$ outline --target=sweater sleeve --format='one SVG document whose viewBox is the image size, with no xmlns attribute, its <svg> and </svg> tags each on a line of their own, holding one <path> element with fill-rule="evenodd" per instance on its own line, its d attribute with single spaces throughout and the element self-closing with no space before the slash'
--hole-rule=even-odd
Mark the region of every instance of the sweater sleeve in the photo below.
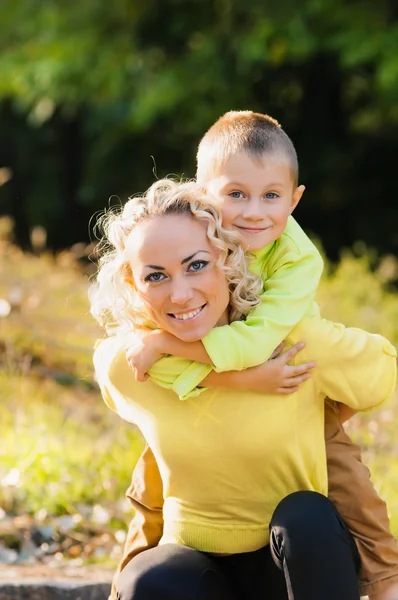
<svg viewBox="0 0 398 600">
<path fill-rule="evenodd" d="M 357 328 L 351 328 L 319 318 L 305 318 L 294 331 L 294 338 L 303 339 L 306 343 L 305 353 L 317 362 L 313 374 L 321 393 L 356 410 L 370 410 L 380 405 L 390 398 L 396 386 L 397 354 L 396 350 L 388 340 L 380 335 L 372 334 Z"/>
<path fill-rule="evenodd" d="M 260 303 L 247 317 L 245 321 L 234 322 L 227 326 L 213 328 L 202 341 L 210 357 L 217 372 L 246 369 L 260 364 L 268 360 L 274 350 L 286 337 L 305 314 L 313 302 L 323 268 L 323 261 L 315 247 L 301 251 L 289 243 L 284 251 L 284 249 L 284 239 L 278 251 L 278 258 L 268 270 L 270 276 L 264 282 L 264 289 Z"/>
</svg>

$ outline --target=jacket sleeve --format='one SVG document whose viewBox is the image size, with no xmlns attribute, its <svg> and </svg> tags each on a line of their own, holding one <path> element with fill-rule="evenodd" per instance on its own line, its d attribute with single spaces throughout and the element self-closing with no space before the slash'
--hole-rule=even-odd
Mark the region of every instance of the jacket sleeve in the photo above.
<svg viewBox="0 0 398 600">
<path fill-rule="evenodd" d="M 200 395 L 206 388 L 200 386 L 201 383 L 212 370 L 212 365 L 191 361 L 185 358 L 170 356 L 165 356 L 155 363 L 151 368 L 148 373 L 151 380 L 162 387 L 173 390 L 178 396 L 182 400 Z"/>
<path fill-rule="evenodd" d="M 162 536 L 163 528 L 163 517 L 162 513 L 163 501 L 163 486 L 159 470 L 154 456 L 150 448 L 146 446 L 135 467 L 131 484 L 126 494 L 135 510 L 135 514 L 130 523 L 122 557 L 113 579 L 109 600 L 117 600 L 116 592 L 117 580 L 121 572 L 130 561 L 138 554 L 150 548 L 157 546 Z"/>
<path fill-rule="evenodd" d="M 305 314 L 313 303 L 323 268 L 323 260 L 315 248 L 301 252 L 290 249 L 276 265 L 273 273 L 265 282 L 260 304 L 247 317 L 245 321 L 234 322 L 227 326 L 213 328 L 202 340 L 217 372 L 241 370 L 258 365 L 268 360 L 274 350 L 286 337 Z"/>
<path fill-rule="evenodd" d="M 355 410 L 370 410 L 380 405 L 389 399 L 393 393 L 396 383 L 397 361 L 397 351 L 388 340 L 381 335 L 369 333 L 360 329 L 348 327 L 319 318 L 305 318 L 294 331 L 294 337 L 306 342 L 305 352 L 307 357 L 315 360 L 316 364 L 313 375 L 320 392 L 333 400 L 343 403 Z"/>
</svg>

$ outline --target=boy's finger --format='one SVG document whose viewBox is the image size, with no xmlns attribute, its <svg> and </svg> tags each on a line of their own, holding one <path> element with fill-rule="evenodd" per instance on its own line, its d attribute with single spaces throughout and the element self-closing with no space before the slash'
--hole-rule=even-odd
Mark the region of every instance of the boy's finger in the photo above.
<svg viewBox="0 0 398 600">
<path fill-rule="evenodd" d="M 290 366 L 285 367 L 288 369 L 288 377 L 301 375 L 309 371 L 315 367 L 317 363 L 313 362 L 308 362 L 310 363 L 304 363 L 300 365 Z"/>
<path fill-rule="evenodd" d="M 295 393 L 299 389 L 296 385 L 296 387 L 284 387 L 280 388 L 275 392 L 278 394 L 288 395 L 289 394 Z"/>
<path fill-rule="evenodd" d="M 284 346 L 284 342 L 281 342 L 275 349 L 270 357 L 270 359 L 274 359 L 278 356 L 279 356 L 282 351 Z"/>
<path fill-rule="evenodd" d="M 142 374 L 142 373 L 137 371 L 135 377 L 137 382 L 142 382 L 146 381 L 147 377 L 146 373 Z"/>
<path fill-rule="evenodd" d="M 291 361 L 290 360 L 295 356 L 303 349 L 305 345 L 303 342 L 299 342 L 284 352 L 283 351 L 283 355 L 285 362 Z"/>
<path fill-rule="evenodd" d="M 298 385 L 309 379 L 312 375 L 310 373 L 306 373 L 301 375 L 293 377 L 292 377 L 285 381 L 284 386 L 290 388 Z"/>
</svg>

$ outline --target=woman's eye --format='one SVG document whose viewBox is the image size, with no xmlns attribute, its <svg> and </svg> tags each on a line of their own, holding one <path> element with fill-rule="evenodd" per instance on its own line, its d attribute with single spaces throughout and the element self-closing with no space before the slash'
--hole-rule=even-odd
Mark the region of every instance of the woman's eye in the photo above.
<svg viewBox="0 0 398 600">
<path fill-rule="evenodd" d="M 244 197 L 243 193 L 239 191 L 233 191 L 228 194 L 228 195 L 233 198 L 236 199 L 240 199 Z"/>
<path fill-rule="evenodd" d="M 196 272 L 202 270 L 208 263 L 209 265 L 209 261 L 202 260 L 198 260 L 193 262 L 189 265 L 188 271 L 191 271 Z"/>
<path fill-rule="evenodd" d="M 155 272 L 146 276 L 144 280 L 146 282 L 159 282 L 163 280 L 164 276 L 164 274 L 159 272 Z"/>
<path fill-rule="evenodd" d="M 268 199 L 275 199 L 279 197 L 277 193 L 271 192 L 269 192 L 264 196 Z"/>
</svg>

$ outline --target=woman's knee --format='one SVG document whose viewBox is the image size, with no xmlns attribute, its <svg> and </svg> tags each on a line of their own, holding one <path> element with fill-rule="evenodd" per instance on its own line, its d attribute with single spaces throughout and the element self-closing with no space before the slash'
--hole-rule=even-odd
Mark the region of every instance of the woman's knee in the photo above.
<svg viewBox="0 0 398 600">
<path fill-rule="evenodd" d="M 152 591 L 151 588 L 156 581 L 156 575 L 157 565 L 155 561 L 152 561 L 152 550 L 147 550 L 134 557 L 124 568 L 120 574 L 117 581 L 117 594 L 118 600 L 128 600 L 149 598 Z"/>
<path fill-rule="evenodd" d="M 340 526 L 342 521 L 333 504 L 327 497 L 317 492 L 311 491 L 297 491 L 287 496 L 279 503 L 274 512 L 271 520 L 270 527 L 282 528 L 297 531 L 302 530 L 308 531 L 309 528 L 316 527 L 320 525 L 329 527 L 332 526 Z"/>
<path fill-rule="evenodd" d="M 272 551 L 274 558 L 280 561 L 286 552 L 296 552 L 316 556 L 319 551 L 323 554 L 334 553 L 339 546 L 348 548 L 358 566 L 359 556 L 351 534 L 331 501 L 323 495 L 313 491 L 298 491 L 284 498 L 275 509 L 270 525 Z"/>
<path fill-rule="evenodd" d="M 205 555 L 189 548 L 171 545 L 163 545 L 146 551 L 138 555 L 127 565 L 118 578 L 117 589 L 119 600 L 181 600 L 194 600 L 224 598 L 222 594 L 223 583 L 219 574 L 212 564 L 211 560 Z"/>
</svg>

